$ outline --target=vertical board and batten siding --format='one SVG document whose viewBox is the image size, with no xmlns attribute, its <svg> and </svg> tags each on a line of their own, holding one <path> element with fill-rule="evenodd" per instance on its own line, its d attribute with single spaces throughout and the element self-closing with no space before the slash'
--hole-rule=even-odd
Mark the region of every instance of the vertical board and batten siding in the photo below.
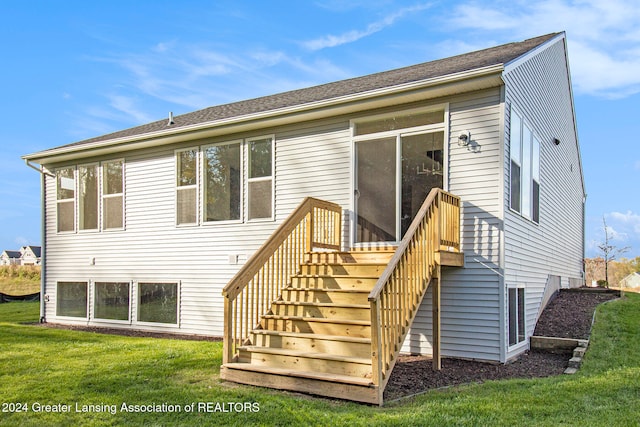
<svg viewBox="0 0 640 427">
<path fill-rule="evenodd" d="M 504 78 L 506 83 L 504 180 L 505 192 L 505 285 L 525 286 L 526 304 L 526 327 L 527 337 L 532 335 L 549 276 L 560 276 L 562 287 L 568 287 L 570 282 L 582 278 L 583 242 L 583 199 L 584 195 L 581 166 L 575 129 L 569 76 L 565 58 L 565 44 L 562 38 L 505 73 Z M 540 212 L 538 225 L 509 209 L 510 146 L 509 139 L 510 114 L 512 106 L 516 108 L 540 140 Z M 507 351 L 506 358 L 513 356 L 514 350 Z M 553 138 L 561 140 L 559 145 L 554 145 Z"/>
<path fill-rule="evenodd" d="M 470 358 L 497 361 L 500 357 L 501 342 L 500 307 L 501 302 L 500 279 L 496 272 L 500 267 L 500 246 L 502 223 L 501 182 L 501 88 L 496 88 L 451 98 L 449 106 L 449 167 L 448 190 L 462 199 L 462 249 L 465 255 L 465 268 L 443 268 L 441 294 L 441 350 L 443 356 Z M 414 353 L 431 354 L 432 321 L 431 292 L 429 289 L 401 351 Z M 471 143 L 466 147 L 458 146 L 458 135 L 464 131 L 471 132 Z"/>
<path fill-rule="evenodd" d="M 221 291 L 241 266 L 306 196 L 312 196 L 347 205 L 349 201 L 350 133 L 348 120 L 329 120 L 319 123 L 304 123 L 296 127 L 271 130 L 275 137 L 275 220 L 192 226 L 175 226 L 175 149 L 195 147 L 211 141 L 195 141 L 165 148 L 128 153 L 118 158 L 125 158 L 125 230 L 115 231 L 64 233 L 56 233 L 56 207 L 55 178 L 47 177 L 46 210 L 46 226 L 47 260 L 45 316 L 49 322 L 76 323 L 128 328 L 127 324 L 94 320 L 56 318 L 56 283 L 60 281 L 120 281 L 132 283 L 131 306 L 131 319 L 137 318 L 137 282 L 176 282 L 180 284 L 179 325 L 174 327 L 133 323 L 133 327 L 140 329 L 220 336 L 223 330 L 223 302 Z M 89 285 L 89 313 L 93 313 L 93 287 Z M 238 256 L 238 264 L 230 262 L 230 255 Z"/>
</svg>

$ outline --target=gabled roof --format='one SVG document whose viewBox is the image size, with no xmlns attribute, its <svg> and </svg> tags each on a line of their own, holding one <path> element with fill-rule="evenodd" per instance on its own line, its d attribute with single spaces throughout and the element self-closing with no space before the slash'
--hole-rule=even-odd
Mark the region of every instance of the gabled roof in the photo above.
<svg viewBox="0 0 640 427">
<path fill-rule="evenodd" d="M 390 88 L 399 88 L 416 83 L 441 79 L 443 77 L 463 74 L 477 70 L 489 69 L 501 72 L 506 64 L 514 61 L 562 33 L 553 33 L 519 42 L 512 43 L 438 60 L 369 75 L 242 101 L 211 107 L 174 117 L 171 125 L 167 126 L 168 120 L 164 119 L 139 126 L 92 138 L 25 156 L 24 159 L 35 161 L 64 152 L 79 150 L 101 143 L 119 143 L 145 136 L 154 137 L 170 132 L 188 131 L 196 125 L 216 124 L 232 118 L 249 117 L 253 119 L 267 113 L 342 99 Z"/>
<path fill-rule="evenodd" d="M 41 257 L 41 246 L 33 246 L 29 245 L 22 248 L 26 251 L 27 248 L 31 250 L 35 257 Z"/>
<path fill-rule="evenodd" d="M 6 250 L 2 252 L 2 254 L 6 254 L 9 258 L 20 258 L 22 254 L 18 251 Z"/>
</svg>

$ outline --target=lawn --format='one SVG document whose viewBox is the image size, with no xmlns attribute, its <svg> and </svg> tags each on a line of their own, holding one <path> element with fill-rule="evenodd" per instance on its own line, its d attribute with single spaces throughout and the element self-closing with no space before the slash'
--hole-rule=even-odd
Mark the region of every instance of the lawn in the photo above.
<svg viewBox="0 0 640 427">
<path fill-rule="evenodd" d="M 599 307 L 591 345 L 582 368 L 577 375 L 530 380 L 513 380 L 476 384 L 430 392 L 415 398 L 392 403 L 381 408 L 225 383 L 219 380 L 222 344 L 215 342 L 125 337 L 47 328 L 17 323 L 38 320 L 38 303 L 0 303 L 0 425 L 84 425 L 101 426 L 124 425 L 304 425 L 334 426 L 369 425 L 552 426 L 637 425 L 640 413 L 640 296 L 632 293 L 623 299 Z"/>
</svg>

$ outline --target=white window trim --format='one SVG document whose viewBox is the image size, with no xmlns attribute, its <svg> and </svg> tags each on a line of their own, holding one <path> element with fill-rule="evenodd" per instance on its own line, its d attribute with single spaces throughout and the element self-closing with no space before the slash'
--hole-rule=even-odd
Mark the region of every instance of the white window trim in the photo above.
<svg viewBox="0 0 640 427">
<path fill-rule="evenodd" d="M 126 228 L 126 215 L 125 217 L 126 210 L 125 206 L 126 180 L 126 163 L 124 158 L 117 158 L 115 159 L 105 160 L 100 163 L 100 220 L 99 222 L 100 230 L 104 232 L 111 232 L 124 231 Z M 104 194 L 104 165 L 107 163 L 113 163 L 115 162 L 121 162 L 122 166 L 122 193 Z M 108 198 L 113 198 L 122 196 L 122 227 L 118 228 L 106 228 L 104 222 L 104 200 Z"/>
<path fill-rule="evenodd" d="M 130 280 L 94 280 L 91 287 L 92 291 L 92 311 L 90 314 L 90 319 L 96 322 L 105 323 L 124 325 L 132 325 L 133 289 L 133 282 Z M 97 318 L 95 314 L 96 304 L 96 283 L 125 283 L 129 284 L 129 299 L 128 316 L 128 320 L 109 319 L 98 317 Z"/>
<path fill-rule="evenodd" d="M 275 162 L 276 142 L 275 134 L 268 134 L 249 138 L 245 138 L 246 162 L 246 168 L 243 177 L 246 177 L 246 222 L 250 223 L 267 222 L 271 222 L 275 220 L 275 184 L 276 166 Z M 266 181 L 270 179 L 271 181 L 271 216 L 269 217 L 249 219 L 250 206 L 249 183 L 254 182 Z M 251 165 L 250 152 L 250 144 L 254 141 L 263 140 L 265 139 L 271 139 L 271 176 L 265 177 L 249 178 Z"/>
<path fill-rule="evenodd" d="M 244 141 L 241 139 L 235 139 L 237 140 L 224 141 L 203 145 L 200 148 L 201 156 L 201 178 L 200 180 L 202 189 L 199 191 L 201 196 L 201 211 L 202 225 L 207 226 L 244 223 L 243 222 L 245 211 L 244 195 L 245 191 L 245 176 L 244 172 L 245 168 L 245 160 L 243 155 L 245 147 Z M 206 168 L 205 163 L 206 159 L 205 150 L 210 147 L 225 145 L 232 145 L 234 144 L 239 144 L 240 154 L 240 212 L 239 219 L 235 220 L 206 221 L 206 195 L 205 186 L 206 176 L 205 178 Z"/>
<path fill-rule="evenodd" d="M 180 228 L 189 227 L 194 227 L 200 225 L 200 199 L 201 176 L 200 163 L 201 151 L 198 146 L 185 148 L 174 150 L 174 172 L 173 176 L 175 189 L 174 196 L 175 197 L 174 204 L 175 226 Z M 179 153 L 186 151 L 196 151 L 196 184 L 185 186 L 178 186 L 179 158 Z M 191 223 L 178 223 L 178 192 L 182 190 L 186 190 L 189 189 L 196 189 L 195 205 L 195 222 Z"/>
<path fill-rule="evenodd" d="M 506 341 L 509 353 L 524 347 L 528 346 L 529 339 L 527 335 L 527 320 L 526 303 L 527 295 L 526 286 L 522 284 L 515 285 L 509 284 L 506 288 L 505 298 L 506 300 Z M 519 333 L 521 329 L 525 332 L 523 333 L 524 337 L 523 340 L 512 345 L 509 341 L 510 328 L 509 319 L 510 311 L 509 290 L 512 289 L 524 289 L 524 302 L 523 313 L 524 325 L 517 325 Z M 518 300 L 517 293 L 516 294 L 516 304 Z M 517 313 L 515 318 L 518 319 Z"/>
<path fill-rule="evenodd" d="M 450 136 L 449 127 L 449 103 L 437 104 L 372 115 L 363 116 L 350 120 L 351 148 L 351 167 L 350 188 L 352 212 L 349 216 L 349 241 L 350 247 L 368 247 L 375 246 L 384 247 L 399 242 L 356 242 L 356 191 L 355 187 L 356 179 L 356 142 L 392 137 L 396 138 L 396 175 L 402 174 L 401 159 L 398 155 L 401 145 L 401 137 L 406 136 L 443 132 L 443 189 L 448 192 L 449 184 L 449 140 Z M 399 129 L 361 135 L 355 135 L 356 127 L 358 123 L 388 118 L 400 115 L 409 115 L 415 113 L 428 113 L 443 110 L 443 122 L 434 124 Z M 400 217 L 402 191 L 401 187 L 402 183 L 396 178 L 396 217 Z M 400 234 L 401 223 L 396 224 L 396 235 Z"/>
<path fill-rule="evenodd" d="M 541 139 L 530 123 L 512 103 L 510 117 L 510 132 L 511 130 L 511 120 L 514 113 L 521 119 L 521 129 L 519 138 L 520 148 L 520 158 L 518 163 L 520 167 L 520 212 L 511 207 L 511 197 L 512 193 L 511 184 L 511 174 L 513 173 L 510 160 L 514 160 L 511 154 L 511 148 L 513 141 L 510 133 L 509 138 L 510 147 L 509 176 L 509 189 L 508 210 L 514 214 L 522 218 L 535 225 L 540 225 L 540 214 L 537 222 L 533 220 L 533 153 L 534 141 L 538 141 L 539 145 L 539 171 L 541 167 Z M 524 195 L 523 188 L 524 184 L 523 161 L 523 138 L 525 125 L 529 130 L 532 138 L 530 146 L 531 154 L 529 167 L 531 179 L 529 183 L 530 191 L 530 207 L 529 212 L 523 212 L 523 199 Z M 542 188 L 540 180 L 537 180 L 538 184 Z M 540 213 L 540 197 L 538 208 Z"/>
<path fill-rule="evenodd" d="M 92 296 L 91 293 L 91 280 L 73 279 L 61 279 L 55 281 L 55 297 L 54 310 L 56 319 L 58 319 L 85 323 L 89 321 L 90 317 L 90 304 Z M 87 303 L 86 311 L 87 315 L 84 317 L 79 317 L 59 315 L 58 312 L 58 300 L 59 296 L 58 287 L 59 283 L 85 283 L 87 287 L 87 298 L 86 305 Z"/>
<path fill-rule="evenodd" d="M 102 170 L 99 162 L 91 162 L 93 163 L 79 164 L 76 167 L 76 193 L 75 197 L 77 205 L 75 215 L 77 216 L 76 221 L 77 232 L 80 234 L 93 233 L 101 232 L 101 225 L 102 216 L 101 218 L 102 198 L 102 188 L 101 183 Z M 96 184 L 97 186 L 97 195 L 98 199 L 96 205 L 96 209 L 97 221 L 96 228 L 86 229 L 81 229 L 80 218 L 80 168 L 86 168 L 88 167 L 95 167 L 98 175 Z"/>
<path fill-rule="evenodd" d="M 149 280 L 140 280 L 134 281 L 136 306 L 135 310 L 132 310 L 132 325 L 150 326 L 179 329 L 181 325 L 181 281 L 179 280 L 155 280 L 151 279 Z M 177 288 L 176 319 L 176 323 L 166 323 L 142 321 L 138 320 L 140 311 L 140 296 L 141 298 L 140 287 L 141 282 L 143 284 L 149 283 L 160 284 L 176 284 Z"/>
<path fill-rule="evenodd" d="M 54 172 L 55 178 L 55 186 L 56 212 L 55 216 L 56 220 L 56 234 L 74 234 L 78 231 L 77 216 L 77 195 L 78 191 L 77 166 L 75 165 L 70 165 L 68 166 L 56 168 Z M 73 169 L 74 189 L 74 194 L 73 198 L 62 199 L 58 199 L 58 171 L 64 169 Z M 60 203 L 67 202 L 72 201 L 74 205 L 73 214 L 73 230 L 61 231 L 59 229 L 59 217 L 58 213 L 59 211 L 58 206 Z"/>
</svg>

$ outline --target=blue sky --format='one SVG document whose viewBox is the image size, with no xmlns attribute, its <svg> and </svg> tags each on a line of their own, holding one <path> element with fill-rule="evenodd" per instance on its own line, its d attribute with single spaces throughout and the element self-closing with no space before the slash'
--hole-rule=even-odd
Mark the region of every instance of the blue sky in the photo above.
<svg viewBox="0 0 640 427">
<path fill-rule="evenodd" d="M 40 175 L 22 162 L 22 155 L 164 118 L 172 111 L 177 115 L 210 106 L 392 69 L 557 31 L 567 32 L 580 142 L 588 195 L 586 232 L 587 256 L 596 254 L 595 244 L 603 240 L 602 220 L 605 216 L 616 245 L 632 247 L 626 257 L 640 256 L 640 140 L 635 133 L 640 116 L 640 15 L 636 0 L 447 1 L 335 0 L 305 1 L 162 1 L 23 0 L 3 3 L 0 24 L 2 51 L 0 113 L 0 250 L 40 243 Z"/>
</svg>

